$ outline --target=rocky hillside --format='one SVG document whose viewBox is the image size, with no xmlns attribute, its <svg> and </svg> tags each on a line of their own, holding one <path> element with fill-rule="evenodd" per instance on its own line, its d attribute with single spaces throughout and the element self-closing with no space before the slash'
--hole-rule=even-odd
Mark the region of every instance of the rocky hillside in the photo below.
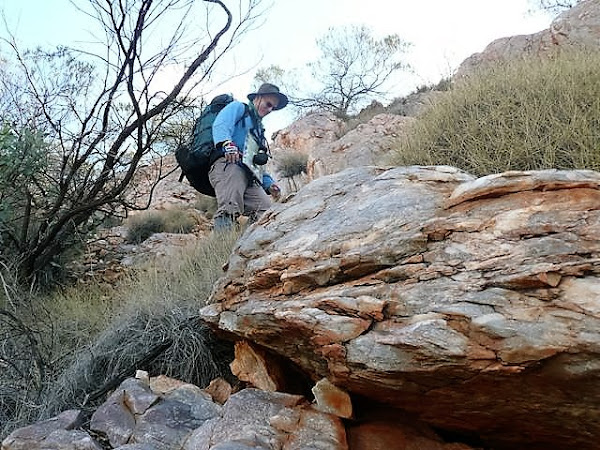
<svg viewBox="0 0 600 450">
<path fill-rule="evenodd" d="M 535 34 L 505 37 L 492 42 L 481 53 L 477 53 L 466 59 L 457 70 L 455 77 L 459 78 L 467 75 L 476 68 L 490 62 L 508 60 L 526 55 L 536 55 L 544 57 L 550 56 L 555 52 L 570 48 L 588 47 L 596 50 L 600 42 L 600 3 L 595 0 L 582 0 L 570 9 L 559 15 L 551 24 L 549 28 Z"/>
<path fill-rule="evenodd" d="M 290 366 L 298 367 L 310 383 L 325 379 L 350 394 L 357 418 L 364 419 L 362 407 L 391 417 L 399 410 L 412 413 L 431 426 L 485 444 L 485 448 L 595 448 L 600 431 L 600 392 L 597 388 L 600 358 L 600 240 L 600 173 L 589 171 L 512 172 L 478 179 L 450 167 L 402 167 L 394 169 L 367 167 L 351 169 L 313 181 L 288 201 L 273 207 L 238 243 L 226 274 L 218 283 L 212 301 L 200 314 L 218 330 L 284 358 L 283 362 L 268 358 L 262 369 L 269 373 L 290 373 Z M 286 380 L 273 386 L 285 391 Z"/>
<path fill-rule="evenodd" d="M 150 378 L 143 371 L 121 383 L 85 425 L 80 410 L 69 410 L 50 420 L 15 431 L 2 442 L 1 450 L 50 450 L 91 449 L 149 450 L 340 449 L 364 450 L 395 449 L 597 449 L 600 426 L 600 174 L 592 171 L 556 171 L 509 172 L 479 178 L 447 166 L 389 168 L 379 164 L 394 139 L 414 117 L 377 111 L 370 120 L 348 131 L 338 119 L 321 113 L 308 116 L 277 134 L 272 153 L 303 152 L 309 160 L 307 174 L 284 187 L 285 195 L 259 221 L 247 229 L 234 250 L 222 278 L 214 287 L 211 304 L 197 312 L 222 339 L 236 342 L 231 371 L 243 383 L 238 391 L 219 378 L 204 389 L 164 377 Z M 599 42 L 600 1 L 585 0 L 555 20 L 545 33 L 497 41 L 462 65 L 459 76 L 486 59 L 514 56 L 530 50 Z M 153 202 L 155 209 L 195 203 L 195 195 L 172 174 L 158 190 Z M 157 250 L 155 246 L 129 249 L 116 237 L 102 248 L 119 248 L 117 264 L 122 266 L 133 253 Z M 209 219 L 203 218 L 193 240 L 209 230 Z M 175 238 L 162 236 L 163 245 Z M 162 250 L 175 251 L 170 243 Z"/>
</svg>

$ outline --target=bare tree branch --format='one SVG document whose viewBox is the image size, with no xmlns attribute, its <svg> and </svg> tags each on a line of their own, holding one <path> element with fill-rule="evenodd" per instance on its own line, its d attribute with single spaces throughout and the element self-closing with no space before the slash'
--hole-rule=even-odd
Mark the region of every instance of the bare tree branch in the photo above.
<svg viewBox="0 0 600 450">
<path fill-rule="evenodd" d="M 207 79 L 219 61 L 261 18 L 260 0 L 238 0 L 236 19 L 224 0 L 136 0 L 130 1 L 88 0 L 89 10 L 83 12 L 96 20 L 102 31 L 104 43 L 90 42 L 85 51 L 63 48 L 55 52 L 21 51 L 14 36 L 6 40 L 17 64 L 12 70 L 22 76 L 14 77 L 0 66 L 0 81 L 7 92 L 0 95 L 0 121 L 10 124 L 12 130 L 30 129 L 41 132 L 48 147 L 43 167 L 20 173 L 18 191 L 0 198 L 0 239 L 10 244 L 21 257 L 21 272 L 28 278 L 41 269 L 72 244 L 74 236 L 92 229 L 98 222 L 98 211 L 116 213 L 122 208 L 131 206 L 130 186 L 141 163 L 148 160 L 160 136 L 160 128 L 186 106 L 192 89 Z M 180 74 L 167 89 L 157 89 L 164 70 L 171 67 L 181 67 Z M 200 5 L 204 5 L 207 20 L 206 27 L 199 26 L 201 21 L 193 19 Z M 3 203 L 10 212 L 6 217 L 1 215 Z M 169 36 L 155 31 L 171 29 Z M 18 149 L 14 149 L 14 158 L 21 157 Z"/>
</svg>

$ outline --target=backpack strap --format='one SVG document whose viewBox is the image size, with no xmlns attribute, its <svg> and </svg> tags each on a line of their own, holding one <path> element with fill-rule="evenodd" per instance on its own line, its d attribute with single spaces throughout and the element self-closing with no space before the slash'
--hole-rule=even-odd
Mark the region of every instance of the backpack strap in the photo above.
<svg viewBox="0 0 600 450">
<path fill-rule="evenodd" d="M 237 120 L 235 124 L 236 126 L 243 121 L 246 117 L 250 116 L 250 112 L 249 107 L 248 105 L 244 103 L 244 112 L 241 117 Z M 254 120 L 253 123 L 254 125 Z"/>
<path fill-rule="evenodd" d="M 264 136 L 264 128 L 259 125 L 255 115 L 251 113 L 249 105 L 245 104 L 245 114 L 251 117 L 252 125 L 250 132 L 255 138 L 260 147 L 261 146 L 268 147 L 268 144 Z"/>
</svg>

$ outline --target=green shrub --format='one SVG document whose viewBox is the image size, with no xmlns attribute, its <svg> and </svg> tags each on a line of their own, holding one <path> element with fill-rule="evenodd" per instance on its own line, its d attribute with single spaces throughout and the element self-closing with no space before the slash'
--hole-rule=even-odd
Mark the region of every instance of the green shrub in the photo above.
<svg viewBox="0 0 600 450">
<path fill-rule="evenodd" d="M 361 111 L 354 115 L 345 115 L 339 118 L 343 120 L 343 126 L 337 134 L 338 139 L 342 137 L 359 126 L 359 125 L 367 123 L 377 115 L 388 112 L 386 107 L 374 99 L 371 104 L 361 110 Z"/>
<path fill-rule="evenodd" d="M 170 209 L 158 211 L 146 211 L 135 215 L 129 218 L 126 224 L 128 229 L 126 238 L 129 243 L 141 243 L 153 234 L 161 232 L 174 233 L 188 233 L 192 231 L 197 222 L 192 213 L 189 211 L 178 209 Z"/>
<path fill-rule="evenodd" d="M 437 83 L 433 84 L 424 84 L 417 87 L 414 93 L 418 94 L 433 91 L 447 91 L 451 89 L 452 83 L 452 77 L 442 77 Z"/>
<path fill-rule="evenodd" d="M 126 224 L 127 228 L 127 234 L 126 238 L 129 243 L 141 243 L 153 234 L 163 231 L 163 221 L 159 214 L 155 212 L 147 212 L 145 213 L 141 213 L 133 216 L 128 219 Z"/>
<path fill-rule="evenodd" d="M 589 169 L 600 170 L 600 73 L 597 69 L 600 64 L 600 52 L 570 51 L 545 59 L 531 58 L 495 65 L 482 70 L 458 82 L 416 121 L 405 137 L 401 138 L 390 162 L 396 165 L 452 165 L 479 176 L 511 170 L 558 169 Z"/>
<path fill-rule="evenodd" d="M 162 215 L 164 222 L 164 232 L 171 233 L 181 233 L 183 234 L 192 232 L 197 223 L 192 211 L 179 209 L 169 209 L 169 210 L 162 211 L 161 217 Z"/>
</svg>

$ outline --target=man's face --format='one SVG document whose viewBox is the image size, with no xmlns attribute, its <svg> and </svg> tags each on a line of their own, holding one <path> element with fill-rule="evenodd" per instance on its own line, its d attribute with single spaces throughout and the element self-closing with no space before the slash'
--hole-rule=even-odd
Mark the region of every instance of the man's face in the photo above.
<svg viewBox="0 0 600 450">
<path fill-rule="evenodd" d="M 268 94 L 264 95 L 257 96 L 254 100 L 254 104 L 259 116 L 264 118 L 268 114 L 275 108 L 279 105 L 279 98 L 275 95 Z"/>
</svg>

